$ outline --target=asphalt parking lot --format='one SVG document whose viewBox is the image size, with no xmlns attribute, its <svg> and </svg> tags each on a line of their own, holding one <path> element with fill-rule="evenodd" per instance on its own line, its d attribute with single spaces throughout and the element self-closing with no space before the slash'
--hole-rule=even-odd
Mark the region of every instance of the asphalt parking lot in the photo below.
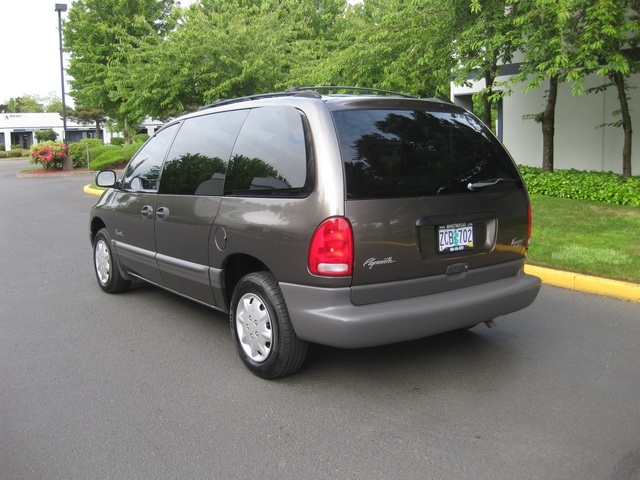
<svg viewBox="0 0 640 480">
<path fill-rule="evenodd" d="M 272 382 L 261 380 L 244 369 L 235 352 L 225 316 L 141 283 L 124 295 L 105 295 L 97 286 L 92 269 L 88 230 L 88 210 L 97 198 L 82 191 L 93 177 L 17 178 L 21 161 L 4 161 L 0 163 L 0 469 L 1 479 L 172 479 L 176 478 L 355 479 L 640 479 L 640 304 L 543 285 L 540 296 L 530 308 L 496 320 L 497 328 L 477 327 L 470 331 L 372 349 L 350 350 L 314 347 L 308 364 L 299 374 Z"/>
</svg>

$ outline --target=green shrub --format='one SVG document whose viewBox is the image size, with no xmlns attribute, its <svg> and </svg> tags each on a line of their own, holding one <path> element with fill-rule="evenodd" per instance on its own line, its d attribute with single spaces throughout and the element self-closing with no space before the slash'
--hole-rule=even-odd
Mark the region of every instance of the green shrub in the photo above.
<svg viewBox="0 0 640 480">
<path fill-rule="evenodd" d="M 20 148 L 15 148 L 13 149 L 8 151 L 7 153 L 7 157 L 10 158 L 17 158 L 22 156 L 22 149 Z"/>
<path fill-rule="evenodd" d="M 112 146 L 108 147 L 108 150 L 104 151 L 90 162 L 91 170 L 98 170 L 110 168 L 122 168 L 129 161 L 142 145 L 143 144 L 134 144 L 124 147 L 116 147 Z M 95 147 L 97 148 L 92 150 L 97 150 L 103 147 Z"/>
<path fill-rule="evenodd" d="M 94 171 L 94 161 L 102 155 L 107 152 L 121 152 L 123 148 L 118 146 L 108 145 L 101 145 L 89 149 L 89 154 L 90 168 Z M 103 168 L 109 168 L 107 167 L 100 167 Z"/>
<path fill-rule="evenodd" d="M 133 143 L 142 143 L 146 142 L 149 138 L 150 136 L 147 134 L 141 133 L 143 134 L 136 134 L 133 138 Z"/>
<path fill-rule="evenodd" d="M 3 150 L 0 150 L 0 158 L 7 158 L 7 152 Z"/>
<path fill-rule="evenodd" d="M 11 146 L 10 150 L 13 150 L 22 149 L 22 145 L 20 144 L 11 144 Z"/>
<path fill-rule="evenodd" d="M 4 151 L 6 150 L 5 145 L 6 144 L 0 143 L 0 151 Z"/>
<path fill-rule="evenodd" d="M 104 153 L 108 151 L 119 151 L 122 147 L 115 146 L 109 145 L 103 145 L 89 149 L 89 156 L 90 162 L 94 160 Z"/>
<path fill-rule="evenodd" d="M 87 151 L 87 147 L 91 149 L 98 146 L 102 146 L 105 144 L 99 139 L 91 138 L 87 138 L 69 145 L 68 153 L 73 160 L 74 167 L 87 167 L 87 161 L 86 157 Z"/>
<path fill-rule="evenodd" d="M 626 180 L 620 175 L 609 172 L 586 172 L 573 169 L 569 170 L 557 170 L 553 172 L 543 172 L 541 168 L 525 166 L 519 166 L 520 170 L 528 190 L 531 193 L 564 198 L 595 201 L 618 205 L 624 205 L 640 207 L 640 177 L 636 176 Z"/>
<path fill-rule="evenodd" d="M 44 130 L 40 130 L 35 132 L 35 136 L 36 140 L 38 143 L 42 143 L 48 141 L 54 141 L 57 139 L 58 135 L 53 129 L 48 129 Z"/>
<path fill-rule="evenodd" d="M 90 149 L 96 147 L 105 145 L 103 141 L 101 139 L 95 138 L 86 138 L 77 143 L 79 143 L 85 145 L 87 145 Z"/>
<path fill-rule="evenodd" d="M 110 144 L 116 146 L 123 146 L 125 143 L 125 139 L 122 137 L 112 137 L 111 140 Z"/>
</svg>

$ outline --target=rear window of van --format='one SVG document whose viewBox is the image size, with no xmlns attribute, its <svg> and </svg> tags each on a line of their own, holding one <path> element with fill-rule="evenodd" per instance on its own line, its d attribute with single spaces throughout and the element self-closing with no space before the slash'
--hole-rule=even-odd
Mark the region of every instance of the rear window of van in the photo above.
<svg viewBox="0 0 640 480">
<path fill-rule="evenodd" d="M 512 190 L 523 186 L 516 167 L 506 150 L 487 128 L 473 116 L 462 112 L 435 112 L 416 110 L 347 109 L 332 112 L 338 134 L 346 178 L 348 199 L 386 198 L 472 193 L 468 187 L 469 183 L 497 179 L 504 180 L 490 187 L 490 191 Z"/>
</svg>

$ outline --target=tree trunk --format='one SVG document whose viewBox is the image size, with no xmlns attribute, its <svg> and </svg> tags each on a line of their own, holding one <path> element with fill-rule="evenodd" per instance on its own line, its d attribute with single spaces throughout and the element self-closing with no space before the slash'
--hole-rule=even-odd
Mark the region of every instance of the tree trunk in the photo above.
<svg viewBox="0 0 640 480">
<path fill-rule="evenodd" d="M 543 153 L 542 168 L 544 172 L 553 172 L 554 168 L 554 145 L 555 123 L 555 111 L 557 98 L 558 84 L 558 76 L 554 75 L 550 77 L 549 90 L 547 96 L 547 102 L 545 110 L 543 114 L 542 122 L 543 146 Z"/>
<path fill-rule="evenodd" d="M 68 171 L 73 170 L 73 160 L 71 156 L 67 155 L 67 156 L 63 161 L 63 171 Z"/>
<path fill-rule="evenodd" d="M 494 132 L 494 125 L 492 125 L 492 105 L 489 98 L 492 92 L 492 88 L 495 80 L 494 74 L 493 76 L 491 69 L 488 69 L 485 74 L 485 86 L 486 90 L 482 96 L 483 106 L 483 116 L 482 121 Z"/>
<path fill-rule="evenodd" d="M 95 138 L 98 139 L 102 140 L 103 139 L 102 136 L 100 129 L 100 121 L 96 120 L 95 134 Z"/>
<path fill-rule="evenodd" d="M 624 133 L 624 140 L 622 156 L 623 156 L 623 178 L 627 179 L 632 176 L 631 160 L 632 150 L 632 126 L 626 90 L 625 79 L 621 73 L 616 72 L 614 75 L 614 79 L 617 89 L 622 119 L 622 125 Z"/>
</svg>

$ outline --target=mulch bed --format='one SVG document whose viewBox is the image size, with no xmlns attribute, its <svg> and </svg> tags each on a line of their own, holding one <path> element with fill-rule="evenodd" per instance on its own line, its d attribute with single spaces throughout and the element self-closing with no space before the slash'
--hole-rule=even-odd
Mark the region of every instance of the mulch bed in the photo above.
<svg viewBox="0 0 640 480">
<path fill-rule="evenodd" d="M 78 175 L 83 174 L 85 175 L 94 174 L 96 173 L 85 168 L 76 168 L 72 170 L 51 169 L 25 170 L 18 172 L 17 177 L 52 177 L 63 176 Z"/>
</svg>

